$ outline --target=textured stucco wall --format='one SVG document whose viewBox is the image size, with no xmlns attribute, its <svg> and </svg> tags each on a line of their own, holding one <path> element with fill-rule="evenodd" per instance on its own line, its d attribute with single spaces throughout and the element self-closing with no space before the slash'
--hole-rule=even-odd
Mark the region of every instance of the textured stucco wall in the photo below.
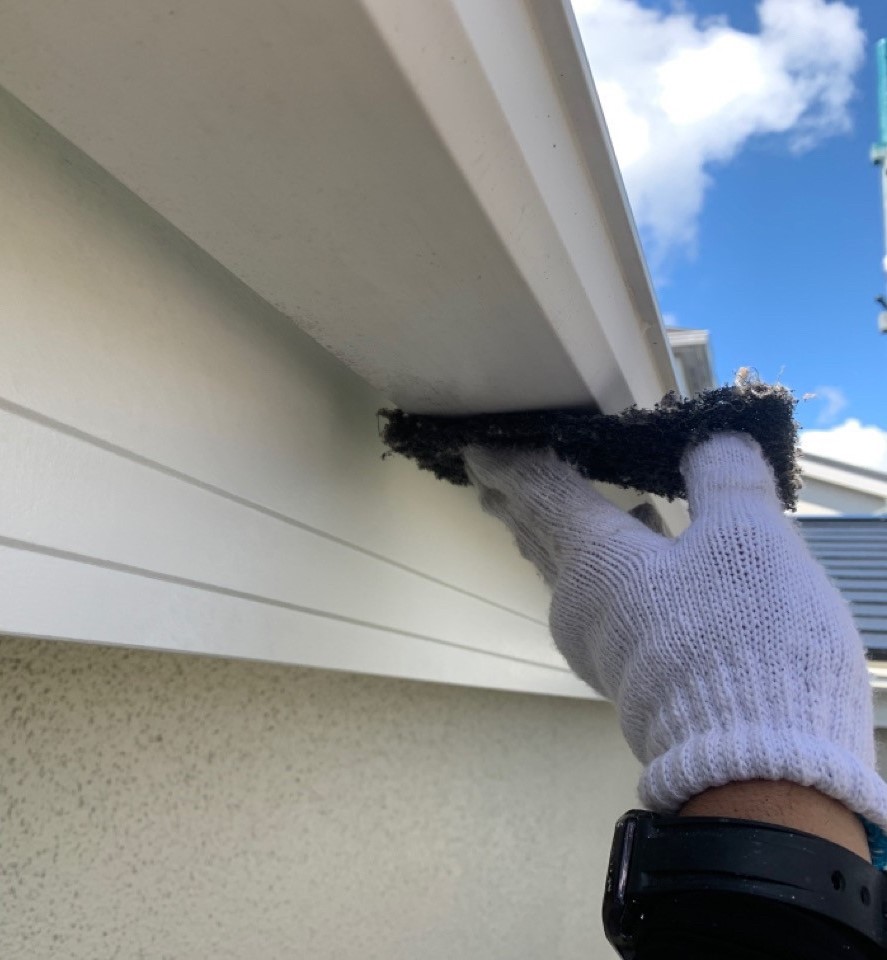
<svg viewBox="0 0 887 960">
<path fill-rule="evenodd" d="M 54 958 L 305 958 L 405 960 L 539 960 L 593 960 L 613 957 L 600 932 L 599 906 L 612 823 L 634 800 L 637 766 L 622 742 L 612 709 L 608 704 L 485 691 L 257 663 L 26 639 L 0 638 L 0 802 L 4 871 L 0 875 L 0 954 L 7 960 Z"/>
</svg>

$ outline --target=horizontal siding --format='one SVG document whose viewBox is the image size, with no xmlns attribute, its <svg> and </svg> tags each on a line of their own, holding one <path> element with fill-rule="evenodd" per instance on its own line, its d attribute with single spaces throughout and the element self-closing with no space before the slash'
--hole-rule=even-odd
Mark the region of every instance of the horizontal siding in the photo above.
<svg viewBox="0 0 887 960">
<path fill-rule="evenodd" d="M 3 631 L 11 634 L 61 640 L 71 640 L 283 663 L 411 679 L 595 700 L 596 695 L 564 667 L 549 667 L 472 649 L 469 634 L 464 645 L 452 644 L 433 638 L 402 634 L 367 623 L 355 623 L 337 616 L 295 609 L 283 604 L 120 568 L 78 557 L 59 556 L 0 545 L 0 580 L 4 588 L 2 607 Z"/>
<path fill-rule="evenodd" d="M 832 579 L 848 601 L 864 642 L 875 654 L 887 656 L 887 516 L 866 517 L 799 518 L 797 522 L 811 550 L 824 566 Z"/>
<path fill-rule="evenodd" d="M 220 592 L 232 592 L 259 600 L 419 637 L 429 635 L 444 642 L 462 644 L 468 623 L 474 648 L 557 667 L 564 664 L 548 637 L 546 621 L 520 614 L 431 579 L 312 530 L 178 477 L 24 418 L 0 411 L 0 429 L 7 468 L 0 472 L 0 502 L 4 503 L 3 539 L 49 553 L 78 554 L 87 559 Z"/>
</svg>

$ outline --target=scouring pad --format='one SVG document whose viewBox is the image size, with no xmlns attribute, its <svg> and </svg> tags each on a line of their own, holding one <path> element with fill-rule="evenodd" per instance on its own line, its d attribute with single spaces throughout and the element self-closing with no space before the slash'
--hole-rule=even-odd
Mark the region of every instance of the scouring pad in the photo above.
<svg viewBox="0 0 887 960">
<path fill-rule="evenodd" d="M 670 500 L 687 495 L 679 467 L 684 450 L 717 432 L 734 431 L 747 433 L 757 440 L 773 468 L 783 505 L 794 511 L 800 482 L 796 453 L 797 427 L 793 415 L 797 401 L 788 389 L 745 379 L 735 385 L 718 388 L 685 400 L 670 392 L 651 410 L 632 407 L 617 415 L 602 414 L 595 408 L 572 408 L 456 416 L 412 414 L 399 410 L 379 410 L 387 420 L 381 435 L 391 451 L 407 456 L 440 478 L 458 485 L 469 485 L 462 454 L 468 444 L 493 448 L 550 449 L 588 478 L 659 495 Z"/>
</svg>

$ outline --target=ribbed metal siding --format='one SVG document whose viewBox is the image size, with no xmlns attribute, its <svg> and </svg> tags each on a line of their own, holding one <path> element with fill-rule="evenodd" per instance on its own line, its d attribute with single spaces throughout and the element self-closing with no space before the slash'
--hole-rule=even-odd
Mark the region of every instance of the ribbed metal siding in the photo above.
<svg viewBox="0 0 887 960">
<path fill-rule="evenodd" d="M 813 553 L 826 568 L 830 576 L 849 602 L 864 642 L 877 659 L 887 659 L 887 516 L 873 517 L 834 517 L 800 518 L 796 521 Z"/>
</svg>

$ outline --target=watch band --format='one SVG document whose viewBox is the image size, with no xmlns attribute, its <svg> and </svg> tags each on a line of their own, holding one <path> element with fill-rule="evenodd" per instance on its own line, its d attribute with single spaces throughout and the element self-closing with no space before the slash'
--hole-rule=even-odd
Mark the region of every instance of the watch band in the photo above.
<svg viewBox="0 0 887 960">
<path fill-rule="evenodd" d="M 804 832 L 763 822 L 715 817 L 681 817 L 631 809 L 616 824 L 603 905 L 604 926 L 609 940 L 624 958 L 632 958 L 652 915 L 660 920 L 671 910 L 686 926 L 688 904 L 734 903 L 754 922 L 756 905 L 772 919 L 774 912 L 812 919 L 878 951 L 887 951 L 887 875 L 844 847 Z"/>
</svg>

